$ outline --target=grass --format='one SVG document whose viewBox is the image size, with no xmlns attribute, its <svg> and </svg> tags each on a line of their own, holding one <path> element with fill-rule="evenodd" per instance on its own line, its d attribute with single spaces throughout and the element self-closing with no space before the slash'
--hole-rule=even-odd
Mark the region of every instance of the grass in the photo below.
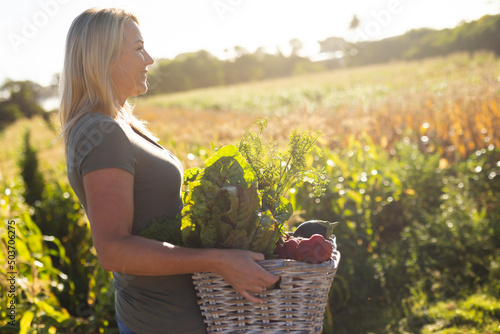
<svg viewBox="0 0 500 334">
<path fill-rule="evenodd" d="M 471 95 L 467 91 L 472 90 L 476 93 L 485 92 L 484 88 L 492 89 L 498 92 L 498 77 L 499 61 L 490 54 L 477 54 L 473 56 L 466 54 L 457 54 L 444 58 L 439 58 L 408 62 L 401 62 L 354 68 L 349 68 L 286 78 L 239 84 L 228 87 L 216 87 L 147 98 L 142 105 L 193 110 L 208 110 L 259 113 L 269 115 L 284 115 L 290 112 L 304 112 L 333 111 L 342 107 L 360 111 L 375 110 L 389 100 L 411 99 L 406 103 L 412 104 L 437 95 L 440 101 L 445 101 L 456 94 L 466 92 L 464 98 Z"/>
<path fill-rule="evenodd" d="M 465 299 L 440 301 L 427 307 L 415 311 L 409 325 L 413 322 L 415 324 L 425 323 L 420 332 L 422 334 L 491 334 L 500 332 L 500 301 L 492 296 L 479 293 L 470 296 Z"/>
<path fill-rule="evenodd" d="M 22 119 L 16 122 L 0 133 L 0 167 L 0 185 L 4 181 L 8 180 L 19 174 L 17 165 L 17 161 L 23 145 L 23 135 L 28 129 L 31 133 L 31 145 L 37 150 L 41 171 L 46 172 L 54 169 L 58 169 L 64 161 L 64 156 L 62 142 L 57 133 L 53 128 L 49 127 L 42 117 L 36 117 L 32 119 Z"/>
</svg>

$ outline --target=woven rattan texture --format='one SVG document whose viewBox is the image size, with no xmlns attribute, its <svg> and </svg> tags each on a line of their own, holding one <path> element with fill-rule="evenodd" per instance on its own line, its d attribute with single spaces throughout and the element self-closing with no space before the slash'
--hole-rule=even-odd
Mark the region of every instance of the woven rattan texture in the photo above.
<svg viewBox="0 0 500 334">
<path fill-rule="evenodd" d="M 198 294 L 200 307 L 209 333 L 322 333 L 323 321 L 326 304 L 328 300 L 328 293 L 336 272 L 340 258 L 340 253 L 335 250 L 331 261 L 320 264 L 309 264 L 293 260 L 278 259 L 259 261 L 260 265 L 272 273 L 280 276 L 280 280 L 274 288 L 257 295 L 265 302 L 261 304 L 248 302 L 237 292 L 219 275 L 212 273 L 194 273 L 193 278 L 194 284 Z"/>
</svg>

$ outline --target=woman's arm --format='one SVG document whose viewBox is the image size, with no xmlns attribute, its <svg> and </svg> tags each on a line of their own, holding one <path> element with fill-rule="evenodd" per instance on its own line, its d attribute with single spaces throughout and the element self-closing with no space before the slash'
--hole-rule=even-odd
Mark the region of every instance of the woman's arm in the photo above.
<svg viewBox="0 0 500 334">
<path fill-rule="evenodd" d="M 205 249 L 195 249 L 180 247 L 137 236 L 131 234 L 133 219 L 133 192 L 134 178 L 132 174 L 122 169 L 114 168 L 109 168 L 89 172 L 84 176 L 83 181 L 87 203 L 87 212 L 91 227 L 93 241 L 102 267 L 107 270 L 138 275 L 165 275 L 182 274 L 207 271 L 218 273 L 239 292 L 246 298 L 255 302 L 262 302 L 251 294 L 262 292 L 266 287 L 276 282 L 279 277 L 271 274 L 261 267 L 255 261 L 264 259 L 263 255 L 249 251 L 239 250 Z"/>
</svg>

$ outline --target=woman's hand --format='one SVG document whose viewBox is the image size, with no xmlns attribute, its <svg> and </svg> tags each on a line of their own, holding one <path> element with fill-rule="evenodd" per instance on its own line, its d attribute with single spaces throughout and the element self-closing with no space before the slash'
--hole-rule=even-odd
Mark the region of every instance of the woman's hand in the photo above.
<svg viewBox="0 0 500 334">
<path fill-rule="evenodd" d="M 264 260 L 264 255 L 250 251 L 233 249 L 223 250 L 216 250 L 221 254 L 217 254 L 217 266 L 214 271 L 220 275 L 237 291 L 248 300 L 253 302 L 262 303 L 262 299 L 255 297 L 252 293 L 261 293 L 265 291 L 266 287 L 272 285 L 278 281 L 280 277 L 270 273 L 260 266 L 256 261 Z"/>
</svg>

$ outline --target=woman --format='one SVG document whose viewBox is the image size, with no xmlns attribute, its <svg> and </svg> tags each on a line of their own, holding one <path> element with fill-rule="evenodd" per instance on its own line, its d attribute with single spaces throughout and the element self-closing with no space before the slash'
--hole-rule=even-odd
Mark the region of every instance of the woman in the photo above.
<svg viewBox="0 0 500 334">
<path fill-rule="evenodd" d="M 189 249 L 140 237 L 136 234 L 146 227 L 152 219 L 162 216 L 173 217 L 182 209 L 181 192 L 182 168 L 178 159 L 157 143 L 151 133 L 133 115 L 126 99 L 147 92 L 147 69 L 154 61 L 146 51 L 137 18 L 132 14 L 120 9 L 90 9 L 78 16 L 72 24 L 68 33 L 63 73 L 61 77 L 61 94 L 60 117 L 67 158 L 68 177 L 71 185 L 86 211 L 90 224 L 94 245 L 103 268 L 113 272 L 116 295 L 115 301 L 118 324 L 122 333 L 205 333 L 205 327 L 198 307 L 190 273 L 208 271 L 217 272 L 246 298 L 253 302 L 263 302 L 252 294 L 258 293 L 277 281 L 278 277 L 267 272 L 254 261 L 263 259 L 264 255 L 242 250 L 203 249 Z"/>
</svg>

